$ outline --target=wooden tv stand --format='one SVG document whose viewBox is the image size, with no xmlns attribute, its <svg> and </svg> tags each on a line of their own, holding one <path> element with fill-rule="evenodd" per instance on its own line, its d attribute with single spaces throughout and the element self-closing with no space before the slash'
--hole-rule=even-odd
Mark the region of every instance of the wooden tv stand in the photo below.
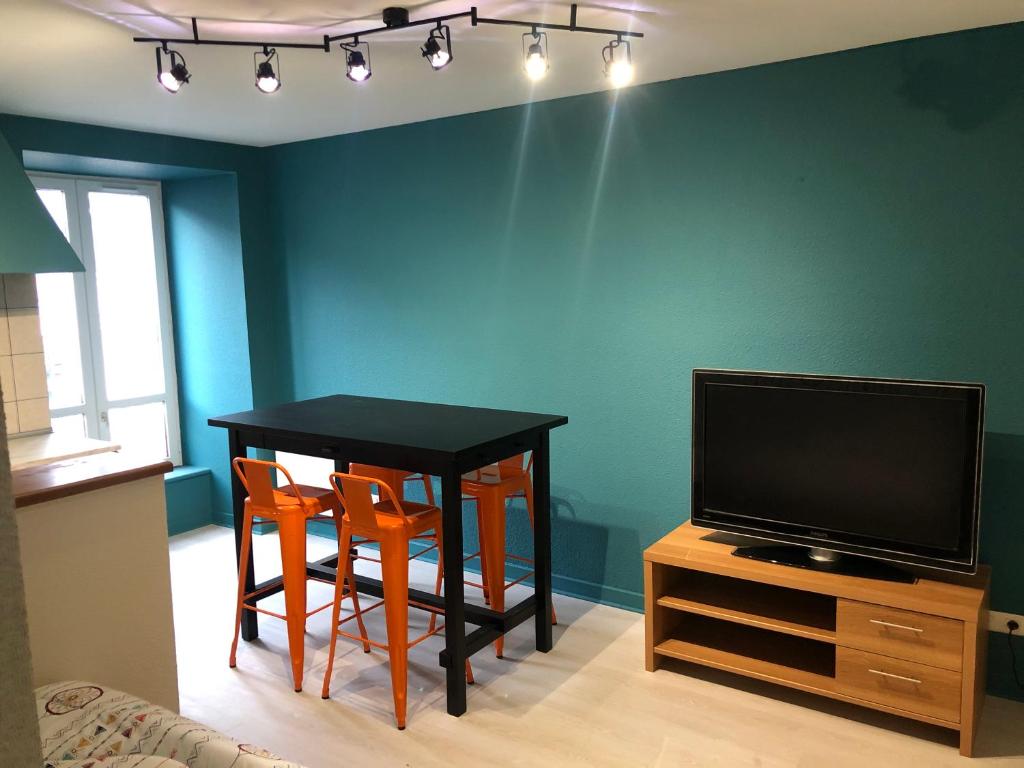
<svg viewBox="0 0 1024 768">
<path fill-rule="evenodd" d="M 655 671 L 666 656 L 727 671 L 949 728 L 960 733 L 960 754 L 970 757 L 985 690 L 985 653 L 987 640 L 988 568 L 983 566 L 977 575 L 950 582 L 921 578 L 912 585 L 821 572 L 744 559 L 731 554 L 736 545 L 750 542 L 735 536 L 694 527 L 687 521 L 645 551 L 646 670 Z"/>
</svg>

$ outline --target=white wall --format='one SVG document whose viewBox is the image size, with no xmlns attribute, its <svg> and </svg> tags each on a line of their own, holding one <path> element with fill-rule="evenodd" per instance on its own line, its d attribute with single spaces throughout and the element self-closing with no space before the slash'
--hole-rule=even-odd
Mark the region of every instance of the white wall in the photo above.
<svg viewBox="0 0 1024 768">
<path fill-rule="evenodd" d="M 170 580 L 168 541 L 163 475 L 159 475 L 18 509 L 17 513 L 35 686 L 71 679 L 83 680 L 125 691 L 177 712 L 179 706 Z"/>
</svg>

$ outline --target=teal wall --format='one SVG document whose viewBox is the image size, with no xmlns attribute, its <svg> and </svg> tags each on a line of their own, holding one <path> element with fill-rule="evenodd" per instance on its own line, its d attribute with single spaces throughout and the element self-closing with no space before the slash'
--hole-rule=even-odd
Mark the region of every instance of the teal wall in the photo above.
<svg viewBox="0 0 1024 768">
<path fill-rule="evenodd" d="M 212 474 L 210 469 L 193 467 L 180 467 L 165 477 L 165 489 L 168 531 L 171 536 L 198 528 L 216 522 L 212 505 L 213 501 Z"/>
<path fill-rule="evenodd" d="M 213 476 L 206 481 L 211 495 L 209 506 L 217 522 L 231 523 L 231 470 L 228 457 L 226 432 L 207 426 L 210 416 L 246 410 L 253 406 L 253 391 L 247 330 L 245 296 L 239 291 L 224 288 L 244 284 L 237 175 L 221 174 L 207 177 L 166 181 L 162 184 L 175 339 L 183 454 L 187 464 L 211 469 Z"/>
<path fill-rule="evenodd" d="M 1011 481 L 1024 434 L 1024 312 L 1024 228 L 1020 211 L 1024 179 L 1022 72 L 1023 27 L 1019 25 L 913 41 L 605 93 L 277 147 L 269 155 L 288 285 L 296 396 L 309 397 L 339 391 L 563 413 L 572 421 L 552 435 L 557 570 L 563 589 L 639 607 L 642 548 L 688 517 L 690 370 L 702 366 L 986 381 L 990 385 L 984 557 L 997 563 L 993 606 L 1024 610 L 1024 586 L 1010 542 L 1021 541 L 1024 488 Z"/>
<path fill-rule="evenodd" d="M 571 424 L 552 433 L 556 587 L 639 609 L 642 548 L 688 517 L 690 370 L 702 366 L 985 381 L 989 386 L 982 559 L 994 565 L 993 608 L 1024 612 L 1024 575 L 1017 562 L 1024 536 L 1024 278 L 1024 97 L 1024 26 L 1014 24 L 592 95 L 271 148 L 270 170 L 287 278 L 295 393 L 300 399 L 337 391 L 568 414 Z"/>
</svg>

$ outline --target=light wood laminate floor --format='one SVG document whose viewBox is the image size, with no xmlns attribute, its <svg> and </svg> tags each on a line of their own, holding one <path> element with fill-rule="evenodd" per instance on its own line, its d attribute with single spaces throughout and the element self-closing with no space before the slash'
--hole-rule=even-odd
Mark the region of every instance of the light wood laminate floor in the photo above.
<svg viewBox="0 0 1024 768">
<path fill-rule="evenodd" d="M 409 729 L 400 733 L 394 726 L 386 655 L 378 650 L 368 653 L 340 638 L 330 701 L 319 698 L 329 636 L 328 611 L 311 618 L 307 629 L 305 691 L 291 691 L 284 622 L 261 616 L 259 641 L 240 644 L 237 670 L 227 667 L 235 586 L 233 538 L 229 530 L 212 526 L 171 538 L 171 558 L 182 713 L 243 741 L 255 743 L 313 768 L 341 766 L 784 766 L 895 766 L 909 768 L 973 764 L 956 753 L 954 734 L 941 729 L 680 663 L 687 676 L 664 670 L 651 674 L 643 670 L 643 616 L 635 613 L 555 595 L 560 625 L 555 628 L 555 648 L 549 655 L 534 652 L 531 623 L 510 633 L 502 661 L 486 649 L 473 657 L 477 684 L 469 687 L 468 712 L 459 719 L 445 714 L 443 670 L 436 665 L 443 638 L 432 638 L 410 652 Z M 974 766 L 1024 766 L 1024 704 L 989 696 L 985 707 Z M 256 537 L 257 581 L 280 572 L 276 535 Z M 415 564 L 411 580 L 422 588 L 432 588 L 433 565 Z M 331 541 L 310 537 L 310 560 L 332 552 Z M 326 585 L 310 584 L 310 606 L 330 600 L 331 591 Z M 384 642 L 382 607 L 367 622 L 371 636 Z M 413 611 L 414 628 L 424 626 L 427 615 Z"/>
</svg>

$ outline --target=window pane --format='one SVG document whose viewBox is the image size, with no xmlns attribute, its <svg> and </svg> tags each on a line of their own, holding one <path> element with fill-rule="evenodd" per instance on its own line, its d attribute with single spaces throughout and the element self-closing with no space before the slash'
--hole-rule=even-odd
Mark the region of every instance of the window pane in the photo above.
<svg viewBox="0 0 1024 768">
<path fill-rule="evenodd" d="M 63 191 L 58 189 L 38 189 L 37 193 L 49 213 L 64 235 L 66 239 L 70 240 L 69 231 L 69 223 L 66 196 Z"/>
<path fill-rule="evenodd" d="M 73 437 L 86 437 L 86 424 L 84 415 L 80 414 L 74 414 L 51 419 L 51 425 L 54 433 L 59 435 Z"/>
<path fill-rule="evenodd" d="M 85 397 L 74 281 L 73 273 L 41 273 L 36 276 L 39 309 L 50 409 L 79 406 L 85 403 Z"/>
<path fill-rule="evenodd" d="M 41 273 L 36 277 L 49 399 L 51 409 L 78 406 L 85 402 L 74 279 L 72 273 Z M 68 201 L 62 189 L 37 189 L 37 194 L 65 237 L 69 239 Z"/>
<path fill-rule="evenodd" d="M 121 445 L 124 451 L 154 458 L 165 458 L 169 455 L 166 414 L 166 405 L 162 402 L 125 407 L 111 408 L 108 412 L 108 420 L 110 435 L 110 440 Z"/>
<path fill-rule="evenodd" d="M 90 191 L 88 195 L 93 244 L 104 375 L 108 401 L 164 393 L 165 383 L 150 199 L 143 195 Z"/>
</svg>

